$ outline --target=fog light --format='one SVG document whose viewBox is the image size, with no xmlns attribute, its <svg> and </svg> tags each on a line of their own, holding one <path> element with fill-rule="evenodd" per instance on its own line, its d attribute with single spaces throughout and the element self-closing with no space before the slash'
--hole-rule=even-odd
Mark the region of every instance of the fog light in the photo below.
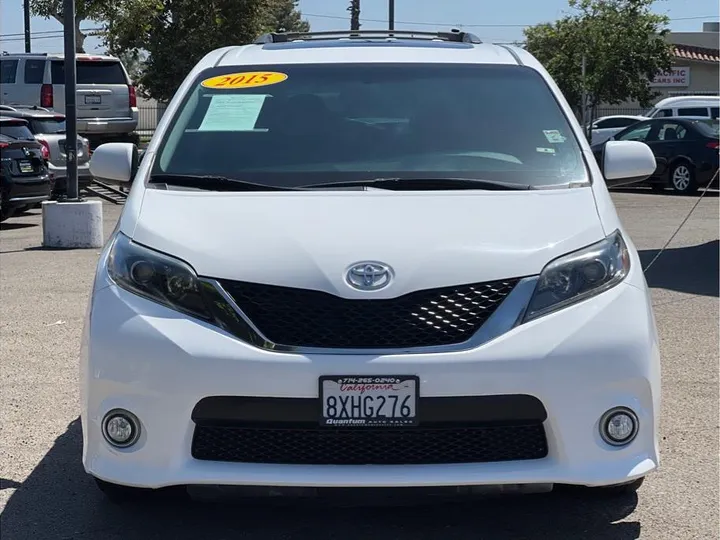
<svg viewBox="0 0 720 540">
<path fill-rule="evenodd" d="M 114 409 L 106 414 L 102 423 L 102 429 L 105 439 L 113 446 L 123 448 L 128 447 L 135 443 L 138 439 L 140 434 L 140 423 L 136 416 L 128 411 L 121 409 Z"/>
<path fill-rule="evenodd" d="M 608 410 L 602 417 L 600 421 L 600 433 L 604 441 L 609 444 L 615 446 L 621 446 L 629 444 L 637 435 L 639 424 L 637 416 L 634 412 L 627 408 L 623 407 L 618 407 Z"/>
</svg>

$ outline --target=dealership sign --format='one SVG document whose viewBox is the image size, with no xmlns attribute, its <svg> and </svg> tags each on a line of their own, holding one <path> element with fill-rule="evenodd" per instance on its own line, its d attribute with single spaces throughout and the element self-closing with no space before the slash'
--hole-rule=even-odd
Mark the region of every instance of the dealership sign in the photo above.
<svg viewBox="0 0 720 540">
<path fill-rule="evenodd" d="M 658 74 L 650 84 L 650 86 L 657 87 L 687 87 L 690 83 L 690 67 L 673 67 L 670 71 Z"/>
</svg>

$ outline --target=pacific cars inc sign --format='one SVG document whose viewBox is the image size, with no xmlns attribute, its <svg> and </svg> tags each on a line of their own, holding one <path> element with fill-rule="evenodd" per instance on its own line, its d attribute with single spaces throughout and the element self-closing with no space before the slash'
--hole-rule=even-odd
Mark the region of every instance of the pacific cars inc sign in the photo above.
<svg viewBox="0 0 720 540">
<path fill-rule="evenodd" d="M 690 83 L 690 67 L 673 67 L 670 71 L 658 74 L 650 84 L 650 86 L 657 87 L 687 87 Z"/>
</svg>

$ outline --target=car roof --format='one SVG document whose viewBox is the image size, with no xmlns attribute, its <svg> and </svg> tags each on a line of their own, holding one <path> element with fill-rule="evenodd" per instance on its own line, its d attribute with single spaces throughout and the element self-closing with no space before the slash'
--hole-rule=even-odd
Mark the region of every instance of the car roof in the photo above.
<svg viewBox="0 0 720 540">
<path fill-rule="evenodd" d="M 48 119 L 53 118 L 66 118 L 63 114 L 50 111 L 46 109 L 42 109 L 21 108 L 10 110 L 0 108 L 0 113 L 7 117 L 35 119 L 36 118 L 44 118 Z"/>
<path fill-rule="evenodd" d="M 27 124 L 27 120 L 26 120 L 22 118 L 5 116 L 0 116 L 0 122 L 9 122 L 18 123 L 16 122 Z"/>
<path fill-rule="evenodd" d="M 60 59 L 64 59 L 64 53 L 10 53 L 1 55 L 0 58 L 5 59 L 28 58 L 37 58 Z M 75 58 L 78 60 L 118 61 L 120 61 L 117 57 L 99 54 L 77 53 Z"/>
<path fill-rule="evenodd" d="M 244 65 L 309 64 L 326 63 L 446 63 L 501 64 L 513 65 L 538 63 L 535 59 L 524 50 L 516 47 L 483 43 L 475 36 L 463 32 L 365 31 L 340 31 L 300 34 L 268 34 L 259 38 L 254 44 L 226 47 L 212 52 L 200 61 L 195 69 L 202 70 L 213 67 Z"/>
<path fill-rule="evenodd" d="M 647 117 L 640 115 L 627 115 L 622 114 L 618 115 L 611 115 L 600 117 L 598 117 L 595 121 L 610 119 L 622 118 L 623 119 L 646 119 Z"/>
<path fill-rule="evenodd" d="M 686 104 L 693 103 L 713 104 L 714 105 L 720 103 L 720 96 L 706 96 L 699 95 L 695 96 L 675 96 L 666 98 L 658 102 L 655 106 L 655 108 L 673 105 L 677 103 L 682 103 Z"/>
</svg>

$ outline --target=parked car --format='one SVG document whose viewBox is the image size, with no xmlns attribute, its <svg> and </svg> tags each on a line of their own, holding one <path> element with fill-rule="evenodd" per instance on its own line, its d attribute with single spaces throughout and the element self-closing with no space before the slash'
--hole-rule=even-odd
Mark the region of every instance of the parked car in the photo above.
<svg viewBox="0 0 720 540">
<path fill-rule="evenodd" d="M 599 144 L 606 141 L 611 137 L 625 128 L 648 118 L 643 116 L 623 115 L 612 115 L 598 118 L 591 124 L 591 144 Z"/>
<path fill-rule="evenodd" d="M 83 335 L 80 394 L 84 468 L 111 499 L 131 498 L 159 488 L 197 484 L 311 487 L 475 486 L 475 490 L 511 485 L 519 491 L 548 491 L 555 484 L 591 485 L 606 493 L 634 491 L 658 463 L 658 417 L 660 410 L 660 360 L 651 299 L 637 252 L 617 215 L 606 185 L 653 173 L 656 161 L 646 144 L 614 140 L 605 150 L 605 182 L 572 110 L 542 65 L 523 48 L 488 44 L 465 32 L 341 31 L 336 33 L 270 34 L 252 44 L 211 51 L 188 73 L 138 167 L 136 146 L 126 143 L 103 144 L 92 153 L 91 172 L 99 180 L 134 184 L 115 231 L 100 256 Z M 530 115 L 517 103 L 533 103 Z"/>
<path fill-rule="evenodd" d="M 137 142 L 136 130 L 138 122 L 136 91 L 121 61 L 115 57 L 104 55 L 77 54 L 77 118 L 78 132 L 88 138 L 93 146 L 109 140 Z M 0 104 L 7 105 L 26 104 L 39 106 L 61 113 L 65 113 L 64 58 L 63 54 L 39 53 L 14 53 L 0 55 Z"/>
<path fill-rule="evenodd" d="M 6 106 L 0 106 L 0 113 L 7 117 L 23 118 L 28 121 L 28 127 L 35 137 L 47 150 L 49 172 L 54 178 L 54 195 L 58 196 L 66 193 L 67 189 L 66 154 L 66 133 L 65 116 L 37 106 L 14 107 Z M 78 182 L 80 190 L 86 187 L 92 182 L 92 176 L 89 169 L 90 149 L 88 139 L 78 135 L 77 148 L 77 156 Z"/>
<path fill-rule="evenodd" d="M 17 211 L 22 211 L 50 198 L 52 183 L 43 154 L 43 147 L 32 135 L 25 120 L 0 116 L 0 221 L 4 221 L 9 218 Z"/>
<path fill-rule="evenodd" d="M 666 98 L 660 101 L 645 115 L 650 118 L 663 117 L 702 117 L 716 119 L 720 118 L 720 96 L 678 96 Z"/>
<path fill-rule="evenodd" d="M 641 122 L 627 128 L 614 136 L 611 140 L 620 141 L 639 141 L 648 145 L 656 158 L 657 168 L 651 177 L 646 182 L 656 190 L 661 191 L 668 187 L 681 194 L 692 194 L 700 187 L 708 186 L 718 170 L 718 120 L 687 118 L 677 118 L 658 118 Z M 592 149 L 598 163 L 603 163 L 604 144 L 593 145 Z"/>
</svg>

